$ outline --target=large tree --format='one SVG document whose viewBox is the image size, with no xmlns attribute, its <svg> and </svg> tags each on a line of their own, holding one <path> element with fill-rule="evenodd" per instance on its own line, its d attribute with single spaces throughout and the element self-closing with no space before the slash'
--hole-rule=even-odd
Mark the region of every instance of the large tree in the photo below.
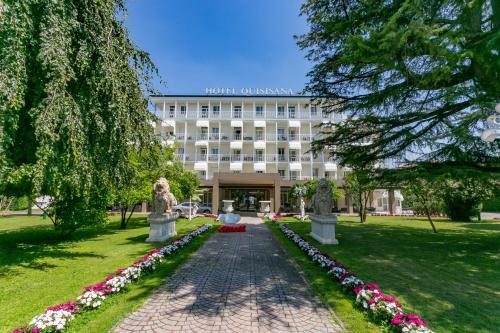
<svg viewBox="0 0 500 333">
<path fill-rule="evenodd" d="M 159 142 L 153 142 L 140 148 L 134 145 L 129 146 L 129 169 L 126 177 L 122 178 L 120 182 L 115 184 L 113 192 L 113 202 L 120 207 L 121 219 L 120 227 L 124 229 L 130 220 L 137 206 L 143 201 L 150 201 L 152 197 L 152 188 L 155 181 L 162 177 L 166 177 L 169 183 L 170 189 L 177 200 L 181 200 L 192 197 L 195 190 L 199 187 L 200 183 L 199 177 L 195 172 L 184 170 L 182 164 L 173 160 L 174 147 L 165 146 Z"/>
<path fill-rule="evenodd" d="M 148 111 L 145 93 L 152 92 L 150 81 L 156 70 L 147 53 L 143 52 L 132 42 L 123 21 L 126 16 L 125 0 L 67 1 L 33 0 L 5 0 L 0 5 L 0 150 L 0 190 L 9 195 L 27 195 L 31 197 L 42 194 L 51 196 L 53 200 L 49 213 L 56 227 L 66 234 L 83 224 L 103 221 L 113 183 L 120 181 L 126 173 L 128 160 L 128 144 L 133 143 L 139 146 L 150 141 L 152 116 Z"/>
<path fill-rule="evenodd" d="M 500 102 L 500 2 L 496 0 L 400 0 L 389 1 L 368 0 L 306 0 L 301 13 L 306 16 L 310 29 L 306 34 L 298 37 L 298 45 L 308 52 L 308 57 L 314 64 L 306 90 L 318 99 L 329 112 L 345 112 L 350 118 L 339 124 L 324 124 L 324 138 L 314 142 L 313 148 L 318 151 L 329 145 L 342 164 L 362 166 L 367 163 L 392 157 L 430 160 L 456 166 L 469 166 L 485 172 L 500 172 L 500 140 L 489 144 L 479 138 L 487 117 L 492 114 L 496 103 Z"/>
</svg>

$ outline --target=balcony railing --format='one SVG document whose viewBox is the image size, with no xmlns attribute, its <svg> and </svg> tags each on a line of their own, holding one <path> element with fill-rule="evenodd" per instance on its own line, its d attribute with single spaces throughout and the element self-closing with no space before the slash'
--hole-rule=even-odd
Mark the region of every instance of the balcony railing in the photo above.
<svg viewBox="0 0 500 333">
<path fill-rule="evenodd" d="M 315 120 L 331 120 L 339 123 L 342 119 L 342 115 L 339 113 L 333 113 L 327 114 L 318 109 L 315 113 L 308 110 L 294 111 L 290 112 L 285 110 L 283 111 L 276 111 L 275 109 L 271 109 L 260 111 L 246 109 L 241 111 L 227 110 L 216 111 L 202 110 L 198 111 L 194 110 L 182 111 L 174 111 L 166 110 L 165 112 L 158 110 L 154 111 L 154 113 L 158 118 L 163 119 L 215 119 L 219 120 L 236 119 L 243 119 L 247 120 L 256 119 L 267 119 L 271 120 L 282 119 L 289 119 L 306 120 L 310 119 Z"/>
<path fill-rule="evenodd" d="M 194 154 L 176 154 L 174 159 L 182 161 L 184 157 L 186 161 L 200 161 L 241 162 L 265 162 L 270 163 L 277 162 L 290 163 L 288 162 L 315 163 L 324 163 L 331 162 L 335 163 L 332 159 L 325 156 L 318 156 L 315 158 L 311 155 L 307 154 L 303 155 L 275 154 L 231 154 L 204 154 L 196 153 L 196 157 Z"/>
</svg>

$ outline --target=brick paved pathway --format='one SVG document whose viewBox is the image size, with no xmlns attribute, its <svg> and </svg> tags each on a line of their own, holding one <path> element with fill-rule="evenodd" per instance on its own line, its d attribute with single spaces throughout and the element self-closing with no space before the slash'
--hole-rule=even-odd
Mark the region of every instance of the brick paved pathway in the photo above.
<svg viewBox="0 0 500 333">
<path fill-rule="evenodd" d="M 137 311 L 131 314 L 115 328 L 116 332 L 304 332 L 338 332 L 342 330 L 339 325 L 333 321 L 332 313 L 316 303 L 304 281 L 293 264 L 286 257 L 277 240 L 273 237 L 272 232 L 259 219 L 251 217 L 242 217 L 242 223 L 247 223 L 247 233 L 215 233 L 197 252 L 194 257 L 189 260 Z"/>
</svg>

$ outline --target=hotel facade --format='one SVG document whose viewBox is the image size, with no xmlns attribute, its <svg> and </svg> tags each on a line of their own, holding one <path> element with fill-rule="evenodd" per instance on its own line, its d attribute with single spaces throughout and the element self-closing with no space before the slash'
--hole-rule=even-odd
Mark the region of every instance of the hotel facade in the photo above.
<svg viewBox="0 0 500 333">
<path fill-rule="evenodd" d="M 341 167 L 330 157 L 326 151 L 315 156 L 310 152 L 311 142 L 320 135 L 318 125 L 327 122 L 340 123 L 346 116 L 340 113 L 326 113 L 307 96 L 293 95 L 257 95 L 243 94 L 217 95 L 218 91 L 208 91 L 207 95 L 160 95 L 150 96 L 158 120 L 153 124 L 156 134 L 169 144 L 175 146 L 176 152 L 175 158 L 187 169 L 197 172 L 204 188 L 203 203 L 212 207 L 212 212 L 218 212 L 222 206 L 222 200 L 235 200 L 235 208 L 241 211 L 258 211 L 260 201 L 270 201 L 271 211 L 293 208 L 294 203 L 290 199 L 289 192 L 292 185 L 312 179 L 326 178 L 335 180 L 339 187 L 343 187 L 343 180 L 349 170 Z M 376 190 L 373 196 L 374 207 L 380 206 L 377 210 L 396 213 L 401 204 L 400 194 L 396 191 Z M 346 198 L 337 200 L 336 205 L 338 211 L 353 212 L 353 205 Z"/>
</svg>

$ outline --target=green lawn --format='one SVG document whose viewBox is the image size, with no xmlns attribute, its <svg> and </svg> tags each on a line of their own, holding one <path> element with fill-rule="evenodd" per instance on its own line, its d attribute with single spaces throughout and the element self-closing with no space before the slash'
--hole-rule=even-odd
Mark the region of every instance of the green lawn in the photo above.
<svg viewBox="0 0 500 333">
<path fill-rule="evenodd" d="M 360 224 L 355 217 L 341 217 L 337 229 L 338 246 L 328 245 L 322 246 L 309 236 L 310 222 L 302 223 L 290 218 L 280 220 L 280 222 L 290 222 L 290 227 L 324 252 L 337 259 L 366 282 L 378 283 L 385 293 L 397 297 L 409 312 L 420 314 L 436 332 L 498 332 L 500 325 L 500 221 L 487 221 L 467 223 L 450 222 L 442 219 L 435 222 L 439 234 L 433 234 L 427 221 L 421 218 L 383 217 L 368 217 L 366 224 Z M 351 331 L 358 332 L 377 331 L 375 327 L 362 320 L 361 312 L 352 311 L 352 303 L 353 299 L 341 293 L 335 282 L 328 280 L 323 270 L 312 264 L 296 245 L 282 236 L 276 225 L 272 225 L 274 230 L 306 274 L 315 290 L 336 310 L 339 316 Z"/>
<path fill-rule="evenodd" d="M 62 303 L 79 295 L 85 285 L 94 284 L 101 281 L 109 274 L 114 273 L 116 269 L 129 265 L 159 244 L 145 243 L 149 228 L 144 216 L 133 218 L 126 230 L 119 229 L 117 217 L 113 217 L 108 225 L 77 231 L 70 239 L 62 241 L 56 238 L 50 222 L 39 217 L 1 217 L 0 225 L 0 333 L 29 322 L 33 316 L 43 312 L 47 306 Z M 106 332 L 126 314 L 139 307 L 153 290 L 198 248 L 215 229 L 202 235 L 164 262 L 156 272 L 145 277 L 122 293 L 108 298 L 102 307 L 97 310 L 79 316 L 69 327 L 69 332 Z M 206 223 L 214 223 L 210 218 L 197 218 L 190 222 L 185 219 L 177 220 L 177 231 L 179 235 L 185 234 Z"/>
</svg>

